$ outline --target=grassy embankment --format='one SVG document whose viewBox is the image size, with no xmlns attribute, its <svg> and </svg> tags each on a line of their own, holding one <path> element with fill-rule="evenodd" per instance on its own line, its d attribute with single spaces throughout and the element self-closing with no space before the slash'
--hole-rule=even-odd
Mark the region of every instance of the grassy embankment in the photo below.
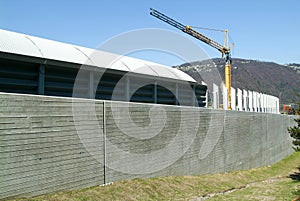
<svg viewBox="0 0 300 201">
<path fill-rule="evenodd" d="M 57 201 L 69 201 L 77 200 L 81 201 L 96 200 L 204 200 L 203 198 L 209 198 L 205 200 L 292 200 L 298 196 L 300 187 L 299 176 L 300 174 L 298 168 L 300 164 L 300 153 L 295 153 L 270 167 L 265 167 L 242 171 L 219 174 L 195 176 L 180 176 L 164 177 L 148 179 L 135 179 L 128 181 L 124 181 L 116 182 L 111 185 L 99 187 L 99 186 L 85 189 L 65 192 L 59 192 L 40 196 L 28 199 L 16 199 L 23 200 L 40 201 L 44 200 Z M 290 179 L 292 173 L 297 178 Z"/>
</svg>

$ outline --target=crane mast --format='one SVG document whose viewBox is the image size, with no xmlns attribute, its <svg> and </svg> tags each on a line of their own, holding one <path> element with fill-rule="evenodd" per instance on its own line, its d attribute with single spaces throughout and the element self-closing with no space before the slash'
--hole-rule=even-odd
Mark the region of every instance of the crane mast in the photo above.
<svg viewBox="0 0 300 201">
<path fill-rule="evenodd" d="M 228 111 L 229 110 L 231 110 L 231 61 L 230 48 L 226 47 L 227 42 L 227 38 L 225 36 L 224 45 L 224 46 L 221 45 L 213 40 L 194 30 L 189 26 L 188 25 L 184 25 L 165 15 L 154 9 L 150 8 L 150 15 L 151 15 L 165 22 L 178 29 L 207 44 L 221 52 L 223 58 L 225 55 L 225 63 L 226 61 L 225 68 L 225 85 L 227 89 L 228 106 L 227 104 Z M 225 30 L 225 34 L 227 35 L 229 31 Z"/>
</svg>

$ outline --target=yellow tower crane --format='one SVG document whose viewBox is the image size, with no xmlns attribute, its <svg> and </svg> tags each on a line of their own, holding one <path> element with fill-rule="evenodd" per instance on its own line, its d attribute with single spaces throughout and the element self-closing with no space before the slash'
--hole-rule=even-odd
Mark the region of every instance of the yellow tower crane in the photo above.
<svg viewBox="0 0 300 201">
<path fill-rule="evenodd" d="M 228 104 L 227 108 L 229 109 L 227 110 L 231 110 L 231 56 L 230 49 L 227 44 L 229 42 L 227 41 L 228 35 L 228 30 L 224 30 L 225 33 L 224 46 L 223 46 L 209 38 L 199 33 L 187 25 L 184 25 L 180 23 L 165 15 L 154 9 L 150 8 L 150 14 L 155 17 L 169 24 L 186 33 L 198 39 L 216 49 L 222 53 L 222 57 L 226 56 L 225 57 L 225 85 L 227 89 Z"/>
</svg>

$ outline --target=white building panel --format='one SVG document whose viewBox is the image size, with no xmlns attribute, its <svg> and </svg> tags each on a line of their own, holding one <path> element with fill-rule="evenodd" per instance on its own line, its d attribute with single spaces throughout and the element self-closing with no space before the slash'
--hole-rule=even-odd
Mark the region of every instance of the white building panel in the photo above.
<svg viewBox="0 0 300 201">
<path fill-rule="evenodd" d="M 223 108 L 224 110 L 228 110 L 228 100 L 227 93 L 227 89 L 225 85 L 223 85 L 223 91 L 222 89 L 223 99 Z"/>
<path fill-rule="evenodd" d="M 219 109 L 219 104 L 220 106 L 219 99 L 219 87 L 215 84 L 213 82 L 213 109 Z"/>
<path fill-rule="evenodd" d="M 248 111 L 248 94 L 247 90 L 243 89 L 243 111 Z"/>
<path fill-rule="evenodd" d="M 252 112 L 253 112 L 253 92 L 252 91 L 248 91 L 248 96 L 249 104 L 248 102 L 249 106 L 249 111 Z"/>
<path fill-rule="evenodd" d="M 232 110 L 236 110 L 236 90 L 235 89 L 231 87 L 231 106 Z"/>
<path fill-rule="evenodd" d="M 237 110 L 242 111 L 243 111 L 243 95 L 242 90 L 238 88 L 237 91 L 237 103 L 238 101 L 237 106 Z"/>
</svg>

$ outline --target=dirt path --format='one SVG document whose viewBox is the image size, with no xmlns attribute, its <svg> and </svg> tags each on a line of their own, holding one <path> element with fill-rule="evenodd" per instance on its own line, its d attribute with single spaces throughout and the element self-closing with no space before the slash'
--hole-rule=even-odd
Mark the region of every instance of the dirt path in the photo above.
<svg viewBox="0 0 300 201">
<path fill-rule="evenodd" d="M 201 201 L 211 199 L 216 197 L 220 198 L 227 197 L 225 196 L 233 193 L 242 194 L 243 194 L 242 191 L 244 191 L 249 188 L 254 189 L 261 189 L 262 191 L 267 188 L 270 191 L 264 191 L 264 193 L 272 193 L 272 191 L 277 189 L 272 188 L 272 187 L 274 183 L 287 182 L 291 180 L 288 177 L 284 176 L 277 176 L 279 177 L 274 177 L 266 180 L 254 182 L 247 184 L 247 185 L 236 188 L 229 189 L 224 191 L 205 195 L 192 199 L 192 201 Z M 266 196 L 258 195 L 256 193 L 256 198 L 251 197 L 254 195 L 247 196 L 247 191 L 244 196 L 245 196 L 245 199 L 253 200 L 276 200 L 275 198 L 273 199 L 272 196 L 268 198 Z M 239 196 L 238 200 L 242 198 L 240 197 Z M 236 192 L 240 190 L 240 193 Z M 228 196 L 229 199 L 232 196 Z M 234 199 L 233 197 L 230 199 Z"/>
</svg>

